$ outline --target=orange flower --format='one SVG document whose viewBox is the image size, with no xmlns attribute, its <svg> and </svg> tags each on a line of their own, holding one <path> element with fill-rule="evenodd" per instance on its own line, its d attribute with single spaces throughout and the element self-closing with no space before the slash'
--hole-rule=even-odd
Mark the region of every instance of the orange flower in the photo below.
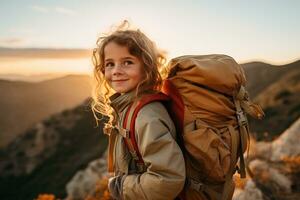
<svg viewBox="0 0 300 200">
<path fill-rule="evenodd" d="M 55 200 L 55 195 L 51 194 L 39 194 L 37 199 L 35 200 Z"/>
</svg>

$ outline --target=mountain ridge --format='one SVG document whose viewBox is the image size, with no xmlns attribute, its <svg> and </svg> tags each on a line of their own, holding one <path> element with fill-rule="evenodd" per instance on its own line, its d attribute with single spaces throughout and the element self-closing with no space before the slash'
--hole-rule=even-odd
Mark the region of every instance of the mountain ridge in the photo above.
<svg viewBox="0 0 300 200">
<path fill-rule="evenodd" d="M 0 80 L 0 91 L 1 95 L 0 102 L 0 110 L 2 111 L 0 114 L 0 148 L 8 144 L 16 135 L 20 134 L 35 123 L 48 117 L 52 114 L 57 113 L 64 110 L 64 109 L 71 108 L 81 103 L 90 96 L 91 88 L 90 77 L 83 75 L 68 76 L 36 83 L 32 83 L 21 81 L 14 81 Z M 15 125 L 17 122 L 18 126 Z"/>
</svg>

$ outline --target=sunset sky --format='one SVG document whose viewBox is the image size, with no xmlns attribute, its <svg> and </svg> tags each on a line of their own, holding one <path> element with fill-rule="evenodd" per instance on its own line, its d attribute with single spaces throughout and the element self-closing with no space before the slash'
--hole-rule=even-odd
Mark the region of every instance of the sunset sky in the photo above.
<svg viewBox="0 0 300 200">
<path fill-rule="evenodd" d="M 230 55 L 241 63 L 252 61 L 261 61 L 273 64 L 285 64 L 300 59 L 300 28 L 299 24 L 300 14 L 300 0 L 254 0 L 250 1 L 242 0 L 153 0 L 149 1 L 135 0 L 104 1 L 100 0 L 23 0 L 0 1 L 0 74 L 12 73 L 23 74 L 58 73 L 90 73 L 92 68 L 90 56 L 90 51 L 94 46 L 96 40 L 100 33 L 109 31 L 112 25 L 116 25 L 124 19 L 128 19 L 134 25 L 146 33 L 161 48 L 168 52 L 168 58 L 185 54 L 202 54 L 221 53 Z"/>
</svg>

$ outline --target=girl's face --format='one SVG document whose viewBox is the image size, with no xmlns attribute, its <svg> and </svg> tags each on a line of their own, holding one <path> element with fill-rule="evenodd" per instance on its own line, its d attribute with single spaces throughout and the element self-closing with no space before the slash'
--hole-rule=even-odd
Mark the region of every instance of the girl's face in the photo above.
<svg viewBox="0 0 300 200">
<path fill-rule="evenodd" d="M 142 62 L 136 57 L 130 54 L 127 47 L 119 45 L 114 42 L 109 42 L 104 48 L 104 68 L 105 66 L 104 73 L 105 77 L 108 83 L 116 92 L 121 93 L 125 93 L 130 91 L 136 88 L 138 84 L 142 81 L 144 77 L 143 66 Z"/>
</svg>

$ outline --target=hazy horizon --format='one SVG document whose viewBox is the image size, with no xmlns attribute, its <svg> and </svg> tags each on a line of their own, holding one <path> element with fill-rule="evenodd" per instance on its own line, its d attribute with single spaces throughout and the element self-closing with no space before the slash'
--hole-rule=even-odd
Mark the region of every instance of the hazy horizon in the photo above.
<svg viewBox="0 0 300 200">
<path fill-rule="evenodd" d="M 61 76 L 69 74 L 85 74 L 92 75 L 93 67 L 91 59 L 92 55 L 92 49 L 79 49 L 61 48 L 57 49 L 49 48 L 18 48 L 0 47 L 0 75 L 22 75 L 27 76 L 42 75 L 53 74 Z M 253 62 L 262 62 L 274 65 L 284 65 L 292 63 L 300 60 L 300 59 L 295 59 L 280 63 L 265 60 L 253 59 L 245 60 L 241 61 L 237 60 L 238 63 L 243 64 Z"/>
</svg>

